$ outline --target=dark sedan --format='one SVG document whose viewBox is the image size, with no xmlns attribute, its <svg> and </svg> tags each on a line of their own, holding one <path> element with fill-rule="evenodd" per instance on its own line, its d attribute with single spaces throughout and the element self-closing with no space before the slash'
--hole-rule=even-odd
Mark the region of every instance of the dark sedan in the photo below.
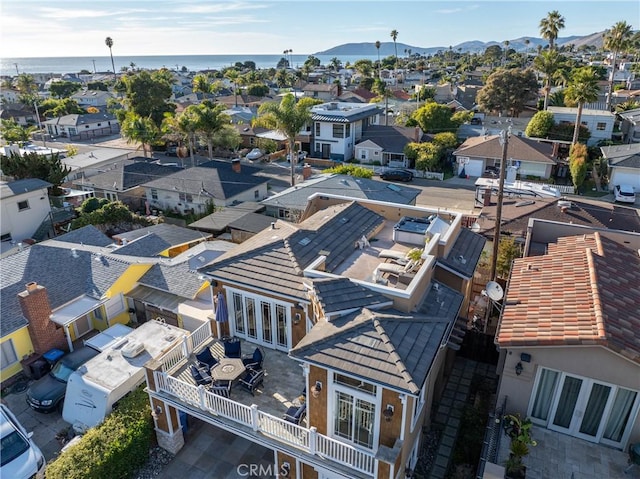
<svg viewBox="0 0 640 479">
<path fill-rule="evenodd" d="M 400 181 L 409 182 L 413 180 L 413 174 L 409 171 L 398 169 L 392 170 L 385 170 L 380 174 L 380 178 L 384 180 Z"/>
</svg>

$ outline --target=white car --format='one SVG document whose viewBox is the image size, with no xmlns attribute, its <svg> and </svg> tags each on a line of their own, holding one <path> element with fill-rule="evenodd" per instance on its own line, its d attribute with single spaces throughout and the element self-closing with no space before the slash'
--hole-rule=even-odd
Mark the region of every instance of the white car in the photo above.
<svg viewBox="0 0 640 479">
<path fill-rule="evenodd" d="M 248 154 L 247 152 L 246 158 L 249 160 L 256 160 L 261 158 L 265 155 L 264 154 L 259 148 L 253 148 Z"/>
<path fill-rule="evenodd" d="M 631 203 L 635 203 L 636 198 L 634 190 L 632 186 L 628 185 L 616 185 L 614 188 L 614 193 L 615 201 L 618 202 Z"/>
<path fill-rule="evenodd" d="M 298 154 L 297 159 L 299 162 L 305 159 L 306 158 L 308 153 L 305 151 L 299 151 Z M 291 155 L 287 153 L 286 158 L 287 161 L 291 161 Z"/>
<path fill-rule="evenodd" d="M 44 478 L 46 463 L 44 456 L 40 450 L 31 439 L 33 433 L 27 433 L 23 426 L 19 423 L 17 419 L 5 405 L 0 404 L 0 475 L 2 478 L 23 479 L 40 479 Z"/>
</svg>

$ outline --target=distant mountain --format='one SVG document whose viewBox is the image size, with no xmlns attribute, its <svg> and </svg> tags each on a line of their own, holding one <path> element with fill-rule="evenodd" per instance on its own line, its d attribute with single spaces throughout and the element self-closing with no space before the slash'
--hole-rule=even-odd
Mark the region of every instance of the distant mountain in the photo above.
<svg viewBox="0 0 640 479">
<path fill-rule="evenodd" d="M 399 57 L 407 56 L 407 51 L 411 50 L 412 54 L 417 53 L 424 55 L 432 55 L 440 51 L 445 51 L 450 48 L 455 51 L 478 53 L 484 51 L 488 46 L 497 45 L 504 47 L 504 41 L 494 41 L 484 42 L 475 40 L 461 43 L 454 46 L 420 47 L 397 42 L 397 53 Z M 361 43 L 350 43 L 339 45 L 330 49 L 315 53 L 314 55 L 345 56 L 364 56 L 369 57 L 379 55 L 374 42 L 363 42 Z M 602 47 L 602 36 L 604 32 L 597 32 L 590 35 L 562 37 L 555 40 L 558 46 L 573 44 L 575 48 L 583 45 L 588 46 L 594 46 L 598 48 Z M 549 43 L 545 39 L 534 37 L 521 37 L 509 41 L 509 47 L 517 51 L 536 50 L 539 44 L 544 47 Z M 394 56 L 396 51 L 393 42 L 381 42 L 380 51 L 380 58 Z M 524 42 L 529 39 L 529 44 Z"/>
</svg>

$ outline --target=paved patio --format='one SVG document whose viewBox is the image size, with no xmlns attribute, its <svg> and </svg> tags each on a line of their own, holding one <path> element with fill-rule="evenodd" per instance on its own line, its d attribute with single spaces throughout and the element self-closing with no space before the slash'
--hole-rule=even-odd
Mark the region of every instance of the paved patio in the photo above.
<svg viewBox="0 0 640 479">
<path fill-rule="evenodd" d="M 627 474 L 623 473 L 627 466 L 628 454 L 624 452 L 540 427 L 535 425 L 532 429 L 532 436 L 537 442 L 537 446 L 530 448 L 530 453 L 523 461 L 527 469 L 526 473 L 527 479 L 623 479 L 640 478 L 640 466 L 636 466 Z M 504 464 L 509 455 L 509 441 L 505 437 L 501 440 L 498 458 L 498 464 Z"/>
</svg>

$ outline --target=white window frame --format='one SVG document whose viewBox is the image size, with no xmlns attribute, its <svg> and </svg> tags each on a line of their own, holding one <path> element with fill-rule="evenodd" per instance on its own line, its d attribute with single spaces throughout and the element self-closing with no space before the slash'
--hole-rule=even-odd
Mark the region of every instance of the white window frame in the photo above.
<svg viewBox="0 0 640 479">
<path fill-rule="evenodd" d="M 414 406 L 412 410 L 411 432 L 413 432 L 417 424 L 417 419 L 421 416 L 424 406 L 426 399 L 426 381 L 422 387 L 420 393 L 418 397 L 413 397 L 414 401 Z"/>
<path fill-rule="evenodd" d="M 26 200 L 18 201 L 17 204 L 18 210 L 19 212 L 27 210 L 31 209 L 30 208 L 30 207 L 28 199 L 24 199 Z M 21 206 L 21 204 L 27 205 L 25 207 Z"/>
<path fill-rule="evenodd" d="M 2 369 L 6 369 L 6 368 L 15 364 L 19 361 L 15 347 L 13 343 L 13 339 L 4 340 L 0 345 L 1 350 L 0 355 L 1 359 Z"/>
<path fill-rule="evenodd" d="M 105 309 L 107 318 L 110 319 L 124 312 L 125 310 L 125 303 L 122 294 L 119 294 L 107 300 L 104 304 Z"/>
</svg>

